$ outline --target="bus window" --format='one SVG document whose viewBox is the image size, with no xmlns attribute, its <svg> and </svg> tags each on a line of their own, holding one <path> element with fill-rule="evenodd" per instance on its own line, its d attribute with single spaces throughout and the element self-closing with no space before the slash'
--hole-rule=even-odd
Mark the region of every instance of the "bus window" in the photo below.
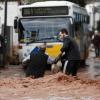
<svg viewBox="0 0 100 100">
<path fill-rule="evenodd" d="M 91 17 L 87 16 L 87 21 L 86 21 L 88 25 L 90 22 L 90 18 Z"/>
<path fill-rule="evenodd" d="M 62 17 L 58 18 L 56 17 L 54 18 L 41 18 L 25 19 L 21 19 L 21 21 L 20 21 L 23 28 L 25 30 L 29 31 L 31 35 L 30 36 L 30 43 L 35 42 L 44 42 L 42 41 L 47 42 L 55 42 L 59 41 L 55 38 L 54 39 L 55 35 L 57 38 L 58 36 L 59 31 L 63 28 L 66 28 L 70 34 L 71 30 L 70 31 L 71 27 L 70 29 L 71 24 L 71 20 L 70 22 L 69 18 L 64 17 L 60 18 Z M 23 34 L 26 35 L 24 34 L 26 33 L 21 33 L 22 36 L 20 36 L 20 40 L 22 40 L 23 36 Z M 20 29 L 22 29 L 21 27 Z"/>
<path fill-rule="evenodd" d="M 35 42 L 37 34 L 36 36 L 37 31 L 36 33 L 36 31 L 31 31 L 31 38 L 30 36 L 31 40 L 31 41 Z"/>
<path fill-rule="evenodd" d="M 83 32 L 84 34 L 83 24 L 80 22 L 76 22 L 75 25 L 75 37 L 79 38 L 83 36 L 84 35 Z"/>
<path fill-rule="evenodd" d="M 18 37 L 18 41 L 21 43 L 25 42 L 24 41 L 24 32 L 23 34 L 24 30 L 24 26 L 23 28 L 21 21 L 19 19 L 18 24 L 18 34 L 19 32 Z"/>
</svg>

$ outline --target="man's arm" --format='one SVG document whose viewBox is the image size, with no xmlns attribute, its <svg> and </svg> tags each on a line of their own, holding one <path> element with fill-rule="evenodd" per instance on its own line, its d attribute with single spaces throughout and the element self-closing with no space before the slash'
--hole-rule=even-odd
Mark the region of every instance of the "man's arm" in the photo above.
<svg viewBox="0 0 100 100">
<path fill-rule="evenodd" d="M 70 38 L 66 38 L 66 40 L 64 42 L 62 47 L 60 51 L 63 52 L 67 51 L 69 48 L 70 42 Z"/>
<path fill-rule="evenodd" d="M 61 52 L 55 59 L 53 63 L 56 64 L 61 58 L 63 53 Z"/>
<path fill-rule="evenodd" d="M 54 60 L 52 57 L 48 56 L 47 63 L 47 64 L 51 64 L 55 61 Z"/>
<path fill-rule="evenodd" d="M 54 63 L 55 64 L 60 60 L 64 52 L 68 50 L 70 42 L 70 39 L 68 37 L 67 40 L 65 40 L 62 47 L 60 51 L 61 51 L 59 55 L 55 58 Z"/>
</svg>

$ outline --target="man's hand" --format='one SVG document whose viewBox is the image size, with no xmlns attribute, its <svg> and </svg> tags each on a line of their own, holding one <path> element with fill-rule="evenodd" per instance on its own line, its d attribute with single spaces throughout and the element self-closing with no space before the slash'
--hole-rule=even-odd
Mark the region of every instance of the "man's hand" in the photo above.
<svg viewBox="0 0 100 100">
<path fill-rule="evenodd" d="M 62 53 L 62 51 L 55 59 L 53 62 L 53 64 L 55 64 L 61 59 Z"/>
</svg>

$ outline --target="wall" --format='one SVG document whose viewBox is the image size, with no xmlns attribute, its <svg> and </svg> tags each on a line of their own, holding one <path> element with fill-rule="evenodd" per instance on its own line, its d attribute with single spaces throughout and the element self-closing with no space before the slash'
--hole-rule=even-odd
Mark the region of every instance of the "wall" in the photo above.
<svg viewBox="0 0 100 100">
<path fill-rule="evenodd" d="M 18 2 L 14 1 L 16 2 L 7 2 L 7 26 L 8 26 L 12 27 L 13 31 L 12 29 L 11 38 L 12 36 L 11 42 L 16 45 L 16 42 L 18 45 L 18 35 L 16 34 L 15 33 L 13 28 L 14 24 L 14 17 L 18 15 Z M 0 34 L 1 32 L 1 27 L 3 23 L 4 25 L 4 15 L 5 7 L 5 3 L 4 2 L 0 2 L 0 21 L 1 19 L 0 24 Z"/>
<path fill-rule="evenodd" d="M 18 3 L 16 2 L 8 2 L 7 10 L 8 8 L 7 15 L 7 25 L 9 26 L 13 26 L 13 21 L 15 16 L 17 16 Z M 0 2 L 0 9 L 1 7 L 0 12 L 1 24 L 5 23 L 4 22 L 4 12 L 5 6 L 4 2 Z"/>
<path fill-rule="evenodd" d="M 7 39 L 7 46 L 6 44 L 7 50 L 7 54 L 12 55 L 12 50 L 13 46 L 18 44 L 18 34 L 16 33 L 15 32 L 13 28 L 14 24 L 14 17 L 18 15 L 18 11 L 17 13 L 18 9 L 18 2 L 14 1 L 16 2 L 7 2 L 7 27 L 8 25 L 7 30 L 7 35 L 6 33 Z M 5 7 L 5 3 L 4 2 L 0 2 L 0 35 L 3 31 L 1 33 L 2 28 L 3 29 L 2 25 L 4 24 L 4 17 Z"/>
</svg>

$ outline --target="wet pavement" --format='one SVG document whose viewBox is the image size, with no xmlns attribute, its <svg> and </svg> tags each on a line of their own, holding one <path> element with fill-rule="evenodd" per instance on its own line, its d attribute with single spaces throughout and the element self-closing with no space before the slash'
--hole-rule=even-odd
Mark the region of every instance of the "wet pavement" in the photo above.
<svg viewBox="0 0 100 100">
<path fill-rule="evenodd" d="M 0 70 L 0 78 L 4 78 L 15 77 L 21 77 L 19 78 L 24 77 L 25 77 L 25 73 L 24 70 L 23 70 L 21 65 L 7 65 L 5 68 Z"/>
<path fill-rule="evenodd" d="M 88 72 L 91 79 L 100 79 L 100 57 L 95 57 L 95 52 L 94 48 L 90 48 L 89 56 L 86 62 L 87 64 L 88 65 L 89 65 L 87 69 Z"/>
</svg>

